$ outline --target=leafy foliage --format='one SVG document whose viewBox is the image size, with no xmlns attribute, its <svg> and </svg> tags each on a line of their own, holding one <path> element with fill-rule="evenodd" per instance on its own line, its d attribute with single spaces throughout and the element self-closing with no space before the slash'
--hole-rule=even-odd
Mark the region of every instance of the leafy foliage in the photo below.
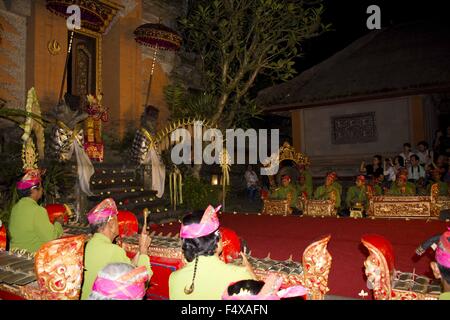
<svg viewBox="0 0 450 320">
<path fill-rule="evenodd" d="M 18 124 L 22 124 L 23 122 L 23 118 L 30 117 L 37 121 L 41 124 L 43 125 L 48 121 L 43 118 L 43 117 L 30 112 L 25 111 L 25 110 L 9 108 L 0 108 L 0 118 L 12 121 Z"/>
<path fill-rule="evenodd" d="M 164 90 L 165 98 L 168 105 L 171 116 L 171 120 L 174 120 L 192 117 L 201 119 L 210 118 L 215 114 L 215 107 L 217 104 L 216 98 L 212 95 L 204 93 L 189 93 L 186 88 L 176 82 L 175 84 L 166 86 Z"/>
<path fill-rule="evenodd" d="M 183 179 L 183 207 L 194 210 L 199 209 L 204 209 L 210 204 L 215 205 L 220 202 L 219 198 L 221 190 L 221 186 L 213 186 L 207 181 L 203 179 L 199 180 L 191 176 L 187 176 L 187 177 Z"/>
<path fill-rule="evenodd" d="M 324 11 L 321 1 L 286 0 L 196 0 L 186 16 L 179 21 L 184 35 L 186 47 L 199 55 L 202 62 L 202 68 L 203 84 L 206 94 L 217 98 L 212 121 L 217 121 L 226 127 L 234 123 L 236 118 L 244 119 L 258 112 L 254 103 L 246 96 L 258 76 L 262 74 L 269 75 L 272 79 L 286 81 L 295 75 L 294 59 L 303 54 L 301 44 L 305 40 L 329 30 L 331 26 L 322 24 L 321 17 Z"/>
</svg>

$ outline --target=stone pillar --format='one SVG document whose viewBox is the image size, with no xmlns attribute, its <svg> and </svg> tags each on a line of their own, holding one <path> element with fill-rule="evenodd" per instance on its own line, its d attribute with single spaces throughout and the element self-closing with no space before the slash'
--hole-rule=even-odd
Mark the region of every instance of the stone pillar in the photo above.
<svg viewBox="0 0 450 320">
<path fill-rule="evenodd" d="M 300 110 L 295 110 L 291 112 L 292 134 L 292 144 L 296 151 L 299 152 L 303 152 L 302 147 L 304 147 L 302 142 L 303 138 L 302 129 L 303 131 L 302 120 L 302 111 Z"/>
<path fill-rule="evenodd" d="M 23 109 L 25 104 L 26 90 L 27 92 L 25 81 L 26 76 L 27 34 L 27 15 L 29 15 L 29 3 L 27 4 L 22 1 L 13 1 L 7 6 L 2 1 L 0 4 L 0 96 L 4 102 L 5 107 L 10 108 L 18 108 Z"/>
</svg>

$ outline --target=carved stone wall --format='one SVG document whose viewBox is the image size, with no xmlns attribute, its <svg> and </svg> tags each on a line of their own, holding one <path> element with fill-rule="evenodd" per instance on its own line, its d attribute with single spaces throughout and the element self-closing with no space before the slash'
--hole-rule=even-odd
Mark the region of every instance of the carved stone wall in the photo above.
<svg viewBox="0 0 450 320">
<path fill-rule="evenodd" d="M 26 91 L 25 85 L 26 69 L 26 17 L 0 8 L 1 41 L 0 44 L 0 98 L 6 101 L 5 106 L 12 108 L 24 108 Z"/>
<path fill-rule="evenodd" d="M 372 142 L 377 140 L 377 134 L 375 112 L 370 112 L 368 113 L 361 113 L 342 116 L 335 116 L 331 118 L 331 138 L 333 144 L 346 144 L 363 143 Z"/>
<path fill-rule="evenodd" d="M 312 164 L 311 169 L 315 176 L 323 176 L 327 171 L 334 170 L 341 176 L 350 176 L 358 174 L 359 165 L 363 159 L 369 164 L 374 154 L 380 154 L 384 157 L 396 155 L 401 151 L 403 143 L 411 140 L 411 102 L 409 97 L 368 101 L 321 107 L 301 110 L 299 114 L 301 127 L 302 152 L 309 156 Z M 337 128 L 339 135 L 336 136 L 336 121 L 341 127 Z M 293 136 L 294 141 L 300 137 Z"/>
</svg>

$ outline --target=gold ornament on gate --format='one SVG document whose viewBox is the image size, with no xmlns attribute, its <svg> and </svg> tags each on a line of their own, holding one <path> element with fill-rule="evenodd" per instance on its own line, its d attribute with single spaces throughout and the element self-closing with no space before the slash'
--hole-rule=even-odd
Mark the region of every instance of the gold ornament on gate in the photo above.
<svg viewBox="0 0 450 320">
<path fill-rule="evenodd" d="M 53 55 L 58 55 L 61 51 L 61 46 L 57 40 L 52 40 L 47 43 L 47 47 L 50 54 Z"/>
</svg>

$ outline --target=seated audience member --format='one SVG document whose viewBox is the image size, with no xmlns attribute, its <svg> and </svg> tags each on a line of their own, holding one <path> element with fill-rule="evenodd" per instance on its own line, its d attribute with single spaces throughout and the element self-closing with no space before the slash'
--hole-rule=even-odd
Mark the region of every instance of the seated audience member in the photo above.
<svg viewBox="0 0 450 320">
<path fill-rule="evenodd" d="M 128 257 L 124 249 L 113 243 L 119 234 L 119 229 L 117 216 L 118 212 L 116 205 L 113 199 L 109 198 L 104 200 L 90 211 L 87 216 L 93 235 L 87 244 L 85 250 L 85 268 L 81 299 L 86 300 L 91 292 L 94 281 L 99 271 L 107 265 L 113 263 L 131 263 L 136 266 L 145 266 L 150 278 L 152 272 L 147 252 L 151 242 L 151 238 L 146 234 L 146 230 L 142 230 L 139 241 L 139 251 L 134 257 L 132 262 Z"/>
<path fill-rule="evenodd" d="M 89 300 L 141 300 L 145 297 L 147 283 L 149 280 L 149 275 L 145 266 L 137 267 L 127 263 L 111 263 L 100 270 L 93 284 L 92 291 L 89 296 Z"/>
<path fill-rule="evenodd" d="M 449 196 L 449 193 L 448 184 L 442 181 L 441 178 L 441 172 L 438 170 L 436 169 L 432 171 L 432 182 L 431 180 L 427 187 L 427 195 L 430 195 L 431 193 L 431 186 L 436 183 L 439 185 L 439 195 L 442 196 Z"/>
<path fill-rule="evenodd" d="M 259 192 L 259 182 L 257 174 L 256 174 L 251 165 L 249 165 L 247 170 L 245 173 L 245 178 L 247 186 L 247 195 L 250 201 L 252 201 L 256 200 L 256 197 Z"/>
<path fill-rule="evenodd" d="M 282 290 L 280 290 L 283 280 L 282 278 L 274 274 L 272 274 L 267 277 L 266 281 L 248 280 L 243 280 L 230 284 L 222 296 L 223 300 L 277 300 L 298 297 L 302 297 L 307 295 L 307 290 L 302 286 L 292 286 Z"/>
<path fill-rule="evenodd" d="M 346 201 L 346 205 L 347 209 L 358 208 L 362 209 L 367 210 L 368 204 L 368 197 L 367 195 L 368 191 L 365 178 L 362 174 L 356 178 L 356 185 L 352 186 L 347 190 Z"/>
<path fill-rule="evenodd" d="M 308 184 L 306 181 L 306 177 L 304 175 L 300 175 L 298 179 L 299 179 L 297 186 L 296 184 L 297 189 L 297 193 L 299 196 L 303 196 L 307 199 L 308 199 L 312 198 L 313 194 L 313 189 L 312 184 Z"/>
<path fill-rule="evenodd" d="M 180 269 L 171 274 L 169 280 L 169 296 L 171 300 L 220 300 L 223 293 L 230 283 L 246 279 L 257 279 L 251 266 L 242 253 L 244 267 L 228 264 L 220 260 L 219 256 L 222 250 L 222 243 L 219 230 L 219 221 L 217 216 L 220 206 L 215 209 L 211 206 L 208 206 L 204 213 L 196 212 L 186 215 L 183 219 L 180 233 L 180 237 L 182 241 L 182 249 L 184 257 L 187 263 Z"/>
<path fill-rule="evenodd" d="M 10 249 L 24 249 L 31 253 L 35 252 L 45 243 L 58 238 L 63 234 L 63 230 L 62 226 L 63 222 L 63 217 L 56 218 L 53 225 L 50 221 L 46 209 L 38 204 L 43 195 L 43 189 L 40 174 L 37 170 L 28 172 L 16 185 L 17 191 L 21 199 L 12 207 L 9 225 L 10 240 Z"/>
<path fill-rule="evenodd" d="M 435 164 L 433 164 L 433 167 L 436 169 L 440 170 L 440 171 L 442 175 L 445 175 L 449 167 L 449 162 L 448 164 L 449 158 L 445 155 L 439 155 L 437 159 Z"/>
<path fill-rule="evenodd" d="M 367 165 L 366 166 L 364 160 L 361 164 L 360 169 L 360 173 L 361 173 L 367 176 L 373 176 L 377 177 L 384 174 L 382 164 L 382 157 L 379 155 L 375 155 L 372 160 L 372 164 Z"/>
<path fill-rule="evenodd" d="M 303 213 L 298 209 L 297 205 L 298 201 L 298 191 L 296 187 L 292 184 L 291 183 L 291 177 L 287 175 L 284 175 L 281 180 L 282 184 L 279 188 L 275 189 L 275 190 L 270 196 L 271 199 L 282 200 L 288 199 L 289 196 L 290 198 L 290 207 L 292 211 L 292 214 L 297 215 L 299 215 Z"/>
<path fill-rule="evenodd" d="M 337 176 L 335 172 L 330 172 L 327 176 L 325 180 L 325 184 L 317 188 L 314 194 L 314 199 L 319 200 L 330 200 L 334 198 L 336 203 L 335 202 L 335 207 L 339 209 L 341 202 L 340 192 L 339 190 L 334 184 L 335 181 Z"/>
<path fill-rule="evenodd" d="M 417 248 L 416 253 L 420 256 L 424 254 L 427 249 L 431 247 L 435 252 L 435 262 L 430 263 L 431 268 L 433 271 L 434 275 L 437 279 L 441 279 L 442 288 L 442 292 L 439 298 L 441 300 L 450 300 L 450 228 L 441 235 L 435 236 L 429 239 L 422 244 Z"/>
<path fill-rule="evenodd" d="M 403 146 L 403 152 L 399 154 L 403 159 L 405 166 L 405 168 L 409 168 L 410 164 L 410 157 L 415 153 L 411 152 L 411 144 L 409 143 L 404 143 Z"/>
<path fill-rule="evenodd" d="M 419 158 L 417 155 L 413 154 L 410 158 L 410 167 L 406 170 L 408 170 L 408 180 L 415 183 L 420 179 L 425 179 L 426 175 L 426 172 L 424 167 L 419 164 Z"/>
<path fill-rule="evenodd" d="M 405 172 L 401 172 L 399 176 L 397 178 L 396 183 L 393 184 L 387 193 L 387 195 L 396 196 L 412 196 L 416 195 L 416 190 L 414 184 L 411 183 L 407 181 L 407 176 Z"/>
<path fill-rule="evenodd" d="M 441 142 L 443 138 L 443 131 L 440 129 L 439 129 L 435 131 L 435 132 L 433 140 L 432 147 L 434 157 L 437 157 L 441 152 Z"/>
<path fill-rule="evenodd" d="M 396 180 L 396 176 L 397 176 L 400 170 L 404 168 L 404 162 L 402 157 L 400 156 L 395 156 L 393 162 L 391 158 L 387 158 L 384 164 L 384 175 L 387 176 L 387 181 L 389 185 L 389 187 Z"/>
<path fill-rule="evenodd" d="M 428 143 L 425 141 L 420 141 L 417 145 L 417 150 L 416 154 L 419 158 L 419 164 L 425 168 L 426 168 L 432 164 L 433 158 L 433 151 L 431 151 L 430 152 Z"/>
<path fill-rule="evenodd" d="M 441 143 L 440 148 L 441 146 L 441 152 L 439 153 L 443 154 L 450 155 L 450 125 L 448 125 L 445 131 L 446 133 L 446 134 L 442 136 Z"/>
<path fill-rule="evenodd" d="M 449 164 L 449 166 L 448 166 L 445 174 L 443 180 L 445 183 L 450 184 L 450 163 Z M 450 157 L 449 158 L 449 162 L 450 162 Z"/>
</svg>

